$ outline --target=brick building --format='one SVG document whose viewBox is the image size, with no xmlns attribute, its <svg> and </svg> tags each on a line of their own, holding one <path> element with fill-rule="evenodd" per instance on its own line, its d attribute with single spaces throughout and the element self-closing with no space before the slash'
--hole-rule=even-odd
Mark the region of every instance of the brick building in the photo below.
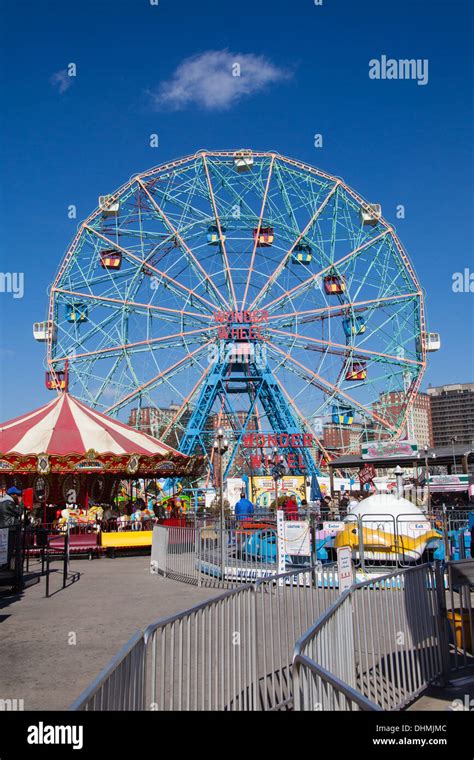
<svg viewBox="0 0 474 760">
<path fill-rule="evenodd" d="M 407 426 L 400 437 L 413 438 L 421 449 L 425 445 L 429 447 L 434 446 L 430 395 L 423 393 L 418 393 L 416 397 L 410 412 L 411 420 L 408 421 Z M 406 394 L 402 391 L 393 391 L 387 393 L 381 394 L 378 401 L 373 404 L 373 410 L 382 417 L 386 418 L 395 424 L 402 412 Z M 390 436 L 381 435 L 382 438 Z"/>
<path fill-rule="evenodd" d="M 345 426 L 330 423 L 323 426 L 323 435 L 322 442 L 325 449 L 332 452 L 338 452 L 343 450 L 346 453 L 358 453 L 360 446 L 360 439 L 363 428 L 363 426 L 357 423 Z"/>
<path fill-rule="evenodd" d="M 169 423 L 173 418 L 179 409 L 179 405 L 171 403 L 168 407 L 143 407 L 139 409 L 133 408 L 130 413 L 128 424 L 133 427 L 154 437 L 161 439 Z M 179 442 L 178 438 L 182 433 L 181 428 L 186 425 L 190 415 L 189 411 L 184 411 L 180 419 L 180 430 L 175 432 L 174 437 L 172 430 L 166 437 L 166 442 L 170 445 L 176 447 Z"/>
</svg>

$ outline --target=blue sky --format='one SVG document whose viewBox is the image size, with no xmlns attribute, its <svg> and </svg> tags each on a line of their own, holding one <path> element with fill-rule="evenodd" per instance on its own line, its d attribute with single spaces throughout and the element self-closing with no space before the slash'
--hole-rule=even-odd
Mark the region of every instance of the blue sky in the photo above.
<svg viewBox="0 0 474 760">
<path fill-rule="evenodd" d="M 452 274 L 472 265 L 474 164 L 472 153 L 473 104 L 472 1 L 402 0 L 391 4 L 365 0 L 326 0 L 319 7 L 311 0 L 244 0 L 228 3 L 211 0 L 159 0 L 158 7 L 145 0 L 31 2 L 3 0 L 0 5 L 2 95 L 0 204 L 2 272 L 24 272 L 25 292 L 22 300 L 0 292 L 0 419 L 5 420 L 51 399 L 44 386 L 43 347 L 32 340 L 31 322 L 45 318 L 48 287 L 79 222 L 97 205 L 97 195 L 113 191 L 134 173 L 205 147 L 210 149 L 246 147 L 262 150 L 276 150 L 339 176 L 369 201 L 381 202 L 385 218 L 393 221 L 426 291 L 429 328 L 442 333 L 443 350 L 432 356 L 423 385 L 472 381 L 473 294 L 452 292 Z M 176 110 L 169 98 L 166 107 L 157 103 L 178 67 L 190 57 L 227 49 L 231 54 L 259 56 L 263 90 L 229 100 L 228 108 L 209 108 L 209 102 L 185 102 Z M 391 58 L 429 59 L 429 82 L 424 87 L 411 80 L 370 80 L 369 61 L 384 54 Z M 78 72 L 72 83 L 60 74 L 73 61 Z M 149 147 L 150 133 L 159 134 L 159 148 Z M 77 220 L 67 218 L 68 205 L 77 205 Z M 396 205 L 405 205 L 406 219 L 396 219 Z M 323 148 L 314 148 L 314 133 L 323 134 Z"/>
</svg>

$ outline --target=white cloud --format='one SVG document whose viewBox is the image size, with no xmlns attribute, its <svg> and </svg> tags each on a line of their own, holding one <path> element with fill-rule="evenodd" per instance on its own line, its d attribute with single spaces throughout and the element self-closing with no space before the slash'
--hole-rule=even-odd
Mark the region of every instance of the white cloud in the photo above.
<svg viewBox="0 0 474 760">
<path fill-rule="evenodd" d="M 73 82 L 73 77 L 68 75 L 68 71 L 65 69 L 54 73 L 50 78 L 50 84 L 58 89 L 59 93 L 62 94 L 69 89 Z"/>
<path fill-rule="evenodd" d="M 272 84 L 290 79 L 293 74 L 289 71 L 278 67 L 265 57 L 261 55 L 233 53 L 227 50 L 219 50 L 205 52 L 183 60 L 174 72 L 169 80 L 162 82 L 156 90 L 147 92 L 155 109 L 181 110 L 191 105 L 199 106 L 207 110 L 225 110 L 236 104 L 240 99 L 260 92 Z"/>
</svg>

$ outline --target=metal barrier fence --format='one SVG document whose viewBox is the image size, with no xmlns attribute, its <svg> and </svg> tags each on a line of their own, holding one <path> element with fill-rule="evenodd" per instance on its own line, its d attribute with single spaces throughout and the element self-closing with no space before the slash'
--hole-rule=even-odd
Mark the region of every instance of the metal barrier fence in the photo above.
<svg viewBox="0 0 474 760">
<path fill-rule="evenodd" d="M 474 559 L 462 559 L 447 563 L 446 589 L 446 609 L 445 614 L 450 645 L 450 653 L 448 667 L 451 672 L 456 672 L 474 663 L 474 613 L 473 609 L 474 569 Z"/>
<path fill-rule="evenodd" d="M 226 591 L 217 597 L 148 627 L 144 633 L 137 633 L 70 708 L 76 710 L 273 710 L 294 708 L 298 710 L 401 710 L 437 678 L 442 679 L 472 663 L 473 620 L 470 589 L 474 586 L 474 561 L 450 562 L 446 572 L 441 564 L 410 567 L 357 584 L 339 596 L 335 567 L 317 567 L 260 579 L 255 583 Z M 467 620 L 455 618 L 460 595 L 462 612 L 468 612 Z"/>
<path fill-rule="evenodd" d="M 228 590 L 217 597 L 148 627 L 144 633 L 134 637 L 70 708 L 76 710 L 144 709 L 155 710 L 267 710 L 284 709 L 292 705 L 292 656 L 295 641 L 338 595 L 334 567 L 322 569 L 303 570 L 266 578 L 240 588 Z"/>
<path fill-rule="evenodd" d="M 474 638 L 471 589 L 474 585 L 474 560 L 447 563 L 447 571 L 439 564 L 434 567 L 426 565 L 405 569 L 380 578 L 355 585 L 345 592 L 297 642 L 293 662 L 295 693 L 295 710 L 399 710 L 420 695 L 428 685 L 437 679 L 443 680 L 456 670 L 474 663 L 472 642 Z"/>
<path fill-rule="evenodd" d="M 226 528 L 222 531 L 219 521 L 213 520 L 200 526 L 194 527 L 169 527 L 165 524 L 154 527 L 151 560 L 151 571 L 175 579 L 201 586 L 205 586 L 231 588 L 238 582 L 253 582 L 262 577 L 274 576 L 278 571 L 276 522 L 268 525 L 259 521 L 226 521 Z M 287 569 L 295 571 L 311 565 L 311 556 L 289 556 Z"/>
<path fill-rule="evenodd" d="M 354 516 L 349 515 L 344 519 L 321 522 L 313 512 L 307 522 L 312 541 L 311 557 L 293 556 L 287 547 L 286 570 L 315 563 L 318 560 L 331 562 L 336 560 L 337 545 L 351 545 L 354 566 L 362 572 L 389 572 L 398 568 L 411 567 L 440 559 L 465 558 L 468 553 L 465 542 L 468 520 L 457 516 L 449 522 L 445 516 L 439 519 L 409 514 L 394 515 L 386 513 Z M 242 520 L 227 517 L 223 531 L 217 518 L 204 518 L 187 527 L 169 526 L 169 520 L 154 528 L 151 571 L 193 584 L 229 588 L 239 581 L 254 582 L 257 578 L 277 573 L 277 530 L 275 513 L 267 517 Z M 338 528 L 344 531 L 338 538 Z"/>
<path fill-rule="evenodd" d="M 21 524 L 6 526 L 1 528 L 2 558 L 0 568 L 0 586 L 6 586 L 12 589 L 14 593 L 18 593 L 22 589 L 23 583 L 24 534 Z"/>
<path fill-rule="evenodd" d="M 74 711 L 78 710 L 93 711 L 112 710 L 135 711 L 145 709 L 145 693 L 144 689 L 145 667 L 145 650 L 143 633 L 138 631 L 124 646 L 111 661 L 105 670 L 97 677 L 83 694 L 68 709 Z"/>
<path fill-rule="evenodd" d="M 348 524 L 355 522 L 357 533 L 357 541 L 353 547 L 353 556 L 356 566 L 364 570 L 404 568 L 423 564 L 432 559 L 434 554 L 445 537 L 442 529 L 435 529 L 433 524 L 426 518 L 411 514 L 400 514 L 396 516 L 387 513 L 361 515 L 352 519 L 350 513 L 346 519 Z"/>
<path fill-rule="evenodd" d="M 160 525 L 153 527 L 153 536 L 151 560 L 151 570 L 171 578 L 191 583 L 198 584 L 200 575 L 196 564 L 196 538 L 199 534 L 199 530 L 192 527 L 180 527 Z"/>
</svg>

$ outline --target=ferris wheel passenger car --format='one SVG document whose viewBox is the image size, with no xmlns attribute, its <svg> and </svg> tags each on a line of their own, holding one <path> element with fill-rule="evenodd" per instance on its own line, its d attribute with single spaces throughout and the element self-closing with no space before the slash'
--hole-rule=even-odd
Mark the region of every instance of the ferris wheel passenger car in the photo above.
<svg viewBox="0 0 474 760">
<path fill-rule="evenodd" d="M 327 295 L 336 295 L 344 293 L 346 290 L 346 284 L 344 278 L 336 275 L 328 275 L 324 277 L 324 289 Z"/>
</svg>

